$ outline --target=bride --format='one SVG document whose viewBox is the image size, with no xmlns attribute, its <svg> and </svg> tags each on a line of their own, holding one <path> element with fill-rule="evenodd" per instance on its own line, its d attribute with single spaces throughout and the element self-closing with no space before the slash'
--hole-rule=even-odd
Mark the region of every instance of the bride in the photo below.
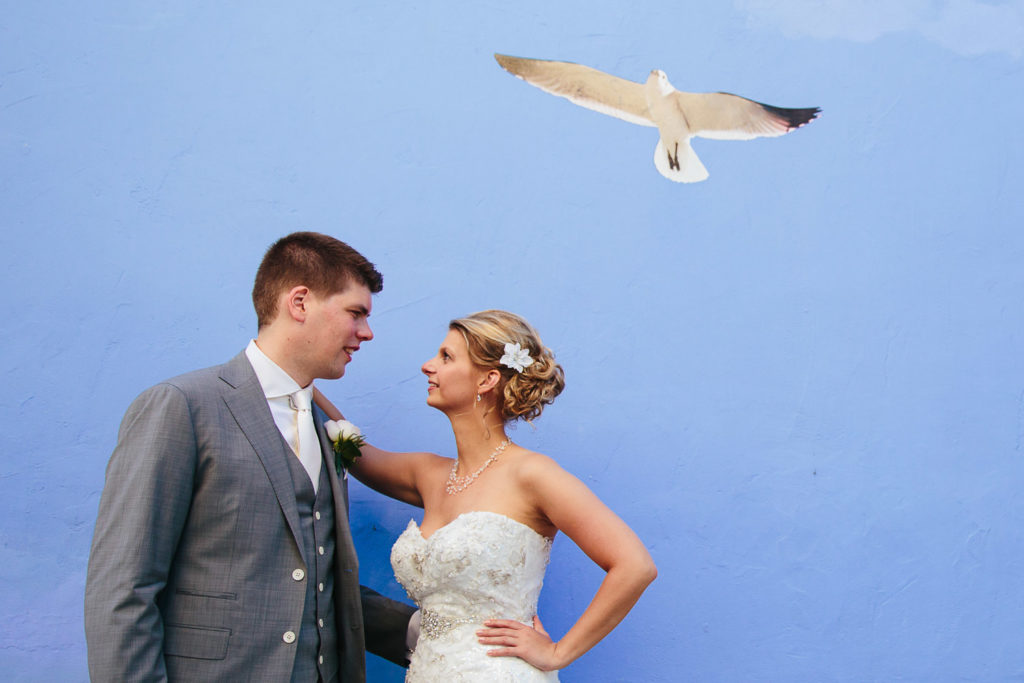
<svg viewBox="0 0 1024 683">
<path fill-rule="evenodd" d="M 421 609 L 421 632 L 411 659 L 406 681 L 557 681 L 557 672 L 588 651 L 622 620 L 657 573 L 647 549 L 631 529 L 576 478 L 550 458 L 510 442 L 505 425 L 516 420 L 533 420 L 563 390 L 564 373 L 528 322 L 509 312 L 490 310 L 454 320 L 436 355 L 421 367 L 427 379 L 427 404 L 443 412 L 451 422 L 457 453 L 455 460 L 428 453 L 392 453 L 364 444 L 352 472 L 360 481 L 391 497 L 425 509 L 421 526 L 412 520 L 393 546 L 391 560 L 397 578 Z M 561 530 L 607 573 L 594 598 L 570 630 L 555 642 L 536 619 L 536 605 L 554 536 Z M 339 411 L 318 393 L 316 400 L 332 419 L 342 419 Z"/>
</svg>

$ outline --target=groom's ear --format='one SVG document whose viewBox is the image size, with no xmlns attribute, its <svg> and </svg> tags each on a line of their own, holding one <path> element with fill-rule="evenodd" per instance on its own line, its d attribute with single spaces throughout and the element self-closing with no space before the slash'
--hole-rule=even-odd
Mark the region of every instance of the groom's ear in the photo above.
<svg viewBox="0 0 1024 683">
<path fill-rule="evenodd" d="M 308 309 L 311 298 L 311 293 L 308 287 L 304 285 L 299 285 L 290 289 L 285 295 L 284 306 L 288 317 L 297 322 L 304 323 L 308 315 Z"/>
</svg>

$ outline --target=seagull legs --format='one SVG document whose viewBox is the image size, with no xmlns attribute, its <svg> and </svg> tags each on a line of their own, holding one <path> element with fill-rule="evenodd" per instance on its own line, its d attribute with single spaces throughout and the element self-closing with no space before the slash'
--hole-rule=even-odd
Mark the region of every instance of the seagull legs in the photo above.
<svg viewBox="0 0 1024 683">
<path fill-rule="evenodd" d="M 693 151 L 688 138 L 669 138 L 667 145 L 664 138 L 660 138 L 655 150 L 654 161 L 657 170 L 665 177 L 676 182 L 698 182 L 707 178 L 709 173 Z"/>
<path fill-rule="evenodd" d="M 674 146 L 674 154 L 666 150 L 668 159 L 669 166 L 670 170 L 680 170 L 680 166 L 678 156 L 678 149 L 679 145 L 677 140 Z"/>
</svg>

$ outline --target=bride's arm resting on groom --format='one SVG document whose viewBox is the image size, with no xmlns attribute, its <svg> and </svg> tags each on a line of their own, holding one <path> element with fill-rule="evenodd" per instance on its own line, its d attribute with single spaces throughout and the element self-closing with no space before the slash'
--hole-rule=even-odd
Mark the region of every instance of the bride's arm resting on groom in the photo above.
<svg viewBox="0 0 1024 683">
<path fill-rule="evenodd" d="M 395 452 L 385 451 L 365 442 L 360 449 L 360 455 L 349 470 L 352 475 L 362 483 L 387 496 L 414 506 L 424 508 L 424 503 L 416 484 L 417 478 L 422 478 L 421 470 L 428 468 L 436 461 L 447 460 L 436 455 L 423 452 Z M 314 386 L 313 400 L 331 420 L 345 420 L 343 413 Z"/>
</svg>

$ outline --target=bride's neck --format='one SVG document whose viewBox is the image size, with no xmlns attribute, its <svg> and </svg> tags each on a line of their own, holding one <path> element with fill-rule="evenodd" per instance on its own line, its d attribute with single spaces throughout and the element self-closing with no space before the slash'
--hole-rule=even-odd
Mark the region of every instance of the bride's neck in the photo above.
<svg viewBox="0 0 1024 683">
<path fill-rule="evenodd" d="M 477 416 L 475 420 L 452 420 L 452 426 L 456 444 L 458 457 L 464 467 L 469 468 L 474 468 L 482 464 L 491 456 L 494 451 L 506 438 L 503 425 L 500 421 L 485 425 Z"/>
</svg>

